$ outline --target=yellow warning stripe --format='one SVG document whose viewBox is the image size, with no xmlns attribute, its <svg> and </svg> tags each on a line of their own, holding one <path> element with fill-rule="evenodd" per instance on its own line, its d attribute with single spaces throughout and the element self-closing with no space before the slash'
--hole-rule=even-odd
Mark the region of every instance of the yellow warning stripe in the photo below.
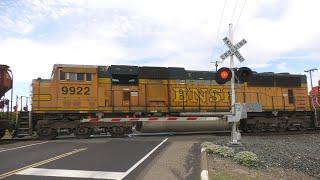
<svg viewBox="0 0 320 180">
<path fill-rule="evenodd" d="M 35 101 L 50 101 L 51 99 L 51 95 L 49 94 L 36 94 L 32 96 L 32 100 Z"/>
<path fill-rule="evenodd" d="M 101 84 L 106 84 L 111 83 L 111 78 L 98 78 L 98 82 Z"/>
</svg>

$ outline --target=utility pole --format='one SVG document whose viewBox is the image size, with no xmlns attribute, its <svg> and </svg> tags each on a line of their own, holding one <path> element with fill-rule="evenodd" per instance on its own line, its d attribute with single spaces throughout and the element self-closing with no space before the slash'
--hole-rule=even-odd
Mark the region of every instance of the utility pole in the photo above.
<svg viewBox="0 0 320 180">
<path fill-rule="evenodd" d="M 213 62 L 212 60 L 210 63 L 215 63 L 216 73 L 218 70 L 218 65 L 219 67 L 218 63 L 222 63 L 222 61 L 220 61 L 217 60 Z"/>
<path fill-rule="evenodd" d="M 218 61 L 215 61 L 216 73 L 217 71 L 218 65 Z"/>
<path fill-rule="evenodd" d="M 314 71 L 317 71 L 319 69 L 315 68 L 311 68 L 313 69 L 306 70 L 303 72 L 309 73 L 310 77 L 311 87 L 311 92 L 313 88 L 312 76 L 312 72 Z"/>
<path fill-rule="evenodd" d="M 312 104 L 314 111 L 314 117 L 315 115 L 314 122 L 314 126 L 317 127 L 318 127 L 318 119 L 317 110 L 315 106 L 316 101 L 315 103 L 316 100 L 317 102 L 317 98 L 315 99 L 312 94 L 313 87 L 312 76 L 312 72 L 318 70 L 317 68 L 311 68 L 313 69 L 306 70 L 303 72 L 309 73 L 310 77 L 311 85 L 311 91 L 310 95 Z"/>
</svg>

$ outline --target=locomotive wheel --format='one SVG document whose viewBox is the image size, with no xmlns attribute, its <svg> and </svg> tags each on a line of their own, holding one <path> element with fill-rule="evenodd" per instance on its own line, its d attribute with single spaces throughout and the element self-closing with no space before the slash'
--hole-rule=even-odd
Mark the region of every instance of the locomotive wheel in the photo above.
<svg viewBox="0 0 320 180">
<path fill-rule="evenodd" d="M 5 135 L 5 129 L 1 129 L 3 130 L 0 130 L 0 139 L 4 137 L 3 136 Z"/>
<path fill-rule="evenodd" d="M 298 130 L 303 132 L 307 130 L 307 128 L 302 125 L 301 125 L 297 128 Z"/>
<path fill-rule="evenodd" d="M 122 127 L 115 126 L 114 128 L 113 126 L 110 132 L 112 138 L 120 138 L 125 136 L 125 129 Z"/>
<path fill-rule="evenodd" d="M 252 132 L 255 133 L 260 133 L 263 131 L 263 127 L 262 126 L 258 121 L 255 126 L 252 128 Z"/>
<path fill-rule="evenodd" d="M 275 128 L 277 132 L 283 132 L 287 131 L 287 128 L 285 124 L 280 124 L 282 123 L 278 124 L 279 125 Z"/>
<path fill-rule="evenodd" d="M 81 139 L 86 139 L 90 137 L 91 133 L 90 134 L 90 129 L 86 127 L 79 127 L 75 130 L 75 134 L 76 138 Z"/>
<path fill-rule="evenodd" d="M 277 127 L 275 128 L 277 132 L 285 132 L 287 129 L 288 128 L 282 127 Z"/>
<path fill-rule="evenodd" d="M 57 131 L 55 129 L 49 128 L 40 128 L 37 132 L 38 135 L 40 139 L 48 140 L 55 139 L 58 135 Z"/>
</svg>

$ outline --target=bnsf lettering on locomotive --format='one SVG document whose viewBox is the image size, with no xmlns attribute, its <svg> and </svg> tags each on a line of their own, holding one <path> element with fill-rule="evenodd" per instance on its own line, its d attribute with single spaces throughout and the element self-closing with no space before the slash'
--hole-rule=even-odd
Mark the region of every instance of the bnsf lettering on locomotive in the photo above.
<svg viewBox="0 0 320 180">
<path fill-rule="evenodd" d="M 174 90 L 174 102 L 189 102 L 194 103 L 199 102 L 199 98 L 201 102 L 221 102 L 219 101 L 225 102 L 229 102 L 229 96 L 227 91 L 223 91 L 222 89 L 210 88 L 173 88 Z"/>
<path fill-rule="evenodd" d="M 88 87 L 72 87 L 74 86 L 69 87 L 63 86 L 61 89 L 61 93 L 64 95 L 70 94 L 71 95 L 90 95 L 90 88 Z"/>
</svg>

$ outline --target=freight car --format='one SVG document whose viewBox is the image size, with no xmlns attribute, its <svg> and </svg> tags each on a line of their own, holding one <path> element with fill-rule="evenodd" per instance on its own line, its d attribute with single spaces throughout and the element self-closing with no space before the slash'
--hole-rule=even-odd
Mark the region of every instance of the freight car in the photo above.
<svg viewBox="0 0 320 180">
<path fill-rule="evenodd" d="M 0 65 L 0 139 L 5 135 L 5 131 L 8 129 L 12 129 L 13 128 L 13 124 L 10 120 L 11 118 L 10 109 L 9 105 L 10 103 L 9 99 L 5 99 L 4 97 L 5 93 L 12 89 L 12 79 L 13 77 L 11 71 L 7 65 Z"/>
<path fill-rule="evenodd" d="M 18 124 L 18 132 L 25 130 L 31 132 L 33 128 L 41 138 L 51 139 L 61 134 L 69 134 L 74 133 L 77 137 L 84 138 L 96 133 L 109 133 L 114 137 L 120 137 L 130 133 L 134 125 L 137 130 L 144 132 L 179 131 L 220 130 L 229 128 L 227 121 L 195 121 L 194 114 L 201 112 L 210 116 L 230 112 L 229 84 L 216 83 L 216 72 L 208 71 L 192 71 L 177 67 L 145 67 L 118 65 L 103 66 L 55 64 L 50 79 L 35 79 L 32 83 L 32 112 L 20 112 Z M 239 80 L 236 86 L 236 102 L 246 103 L 247 107 L 248 117 L 240 122 L 240 129 L 244 131 L 256 131 L 271 130 L 282 131 L 290 129 L 301 130 L 314 127 L 314 120 L 309 98 L 307 94 L 307 85 L 306 76 L 283 73 L 273 73 L 254 73 L 248 82 L 243 82 Z M 190 121 L 175 121 L 178 117 L 191 116 Z M 156 122 L 157 117 L 167 117 L 167 121 Z M 140 118 L 148 118 L 153 121 L 134 122 Z M 109 122 L 98 120 L 106 117 L 110 118 Z M 127 119 L 123 123 L 121 119 Z"/>
</svg>

